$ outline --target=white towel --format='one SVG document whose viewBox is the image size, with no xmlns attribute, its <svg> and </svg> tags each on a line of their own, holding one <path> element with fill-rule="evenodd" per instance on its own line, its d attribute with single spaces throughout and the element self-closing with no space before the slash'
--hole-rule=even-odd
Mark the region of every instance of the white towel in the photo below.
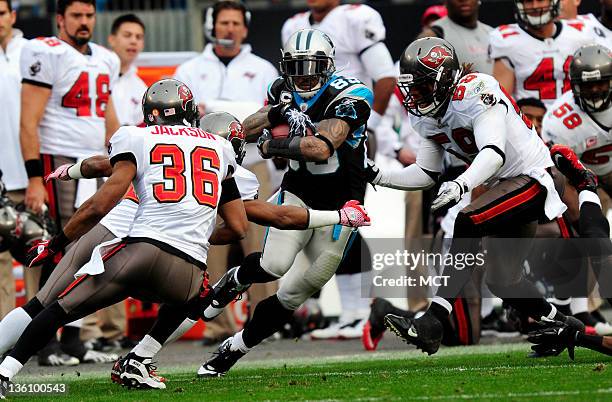
<svg viewBox="0 0 612 402">
<path fill-rule="evenodd" d="M 110 250 L 116 245 L 121 242 L 122 238 L 115 238 L 99 245 L 94 248 L 92 255 L 89 261 L 74 274 L 75 279 L 79 278 L 80 276 L 87 275 L 93 276 L 98 275 L 104 272 L 104 263 L 102 257 L 105 254 Z"/>
<path fill-rule="evenodd" d="M 567 207 L 561 200 L 560 197 L 555 188 L 554 182 L 550 174 L 542 167 L 532 169 L 525 174 L 537 180 L 547 190 L 547 194 L 544 207 L 545 213 L 548 219 L 553 220 L 562 215 L 566 211 Z"/>
</svg>

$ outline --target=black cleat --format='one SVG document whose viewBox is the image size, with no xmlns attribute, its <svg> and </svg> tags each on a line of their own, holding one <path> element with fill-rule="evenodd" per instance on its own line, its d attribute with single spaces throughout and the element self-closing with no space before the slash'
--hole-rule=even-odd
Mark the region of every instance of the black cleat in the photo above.
<svg viewBox="0 0 612 402">
<path fill-rule="evenodd" d="M 116 383 L 129 388 L 146 389 L 166 389 L 165 378 L 157 375 L 156 371 L 157 367 L 153 363 L 151 358 L 144 358 L 139 356 L 132 352 L 123 357 L 119 358 L 114 364 L 111 373 L 111 380 Z"/>
<path fill-rule="evenodd" d="M 234 300 L 240 298 L 241 296 L 251 285 L 239 285 L 235 280 L 235 273 L 239 267 L 234 267 L 227 271 L 226 273 L 213 287 L 214 296 L 209 306 L 204 310 L 203 315 L 204 321 L 209 321 L 221 314 L 224 308 Z"/>
<path fill-rule="evenodd" d="M 550 150 L 552 159 L 555 165 L 560 172 L 567 177 L 571 185 L 575 187 L 579 191 L 586 190 L 596 192 L 598 185 L 597 176 L 590 170 L 585 167 L 580 161 L 578 157 L 570 147 L 563 145 L 554 145 Z"/>
<path fill-rule="evenodd" d="M 238 360 L 246 354 L 238 350 L 234 351 L 231 350 L 232 340 L 232 336 L 223 342 L 219 347 L 216 352 L 213 352 L 213 357 L 211 358 L 200 367 L 197 374 L 199 378 L 218 377 L 225 375 Z"/>
<path fill-rule="evenodd" d="M 426 313 L 418 319 L 412 319 L 388 313 L 385 317 L 385 326 L 407 342 L 415 345 L 416 347 L 429 355 L 436 353 L 441 343 L 443 335 L 443 325 L 432 313 Z"/>
</svg>

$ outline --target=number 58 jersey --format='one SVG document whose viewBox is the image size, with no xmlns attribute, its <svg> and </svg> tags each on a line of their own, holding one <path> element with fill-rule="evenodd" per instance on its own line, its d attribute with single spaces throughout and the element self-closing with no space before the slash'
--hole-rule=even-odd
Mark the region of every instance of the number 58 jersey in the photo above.
<svg viewBox="0 0 612 402">
<path fill-rule="evenodd" d="M 44 154 L 60 155 L 77 158 L 86 157 L 104 152 L 105 146 L 105 124 L 106 108 L 112 88 L 118 78 L 119 70 L 119 59 L 113 52 L 93 43 L 89 42 L 89 54 L 82 54 L 67 43 L 55 37 L 32 39 L 23 48 L 20 61 L 22 82 L 50 89 L 51 94 L 40 122 L 39 132 L 40 140 L 40 152 Z"/>
<path fill-rule="evenodd" d="M 572 92 L 568 92 L 549 108 L 543 119 L 542 128 L 542 135 L 544 140 L 553 144 L 561 144 L 569 146 L 586 166 L 599 176 L 606 175 L 612 172 L 612 135 L 609 128 L 602 125 L 612 123 L 612 109 L 608 109 L 596 115 L 601 121 L 601 123 L 595 121 L 576 104 Z"/>
<path fill-rule="evenodd" d="M 209 244 L 208 240 L 215 226 L 217 211 L 222 190 L 222 182 L 236 170 L 235 154 L 231 145 L 224 139 L 198 128 L 181 126 L 151 126 L 142 128 L 136 127 L 122 127 L 112 136 L 109 151 L 111 163 L 116 163 L 121 160 L 131 160 L 137 165 L 137 174 L 133 181 L 135 191 L 140 201 L 137 212 L 129 232 L 129 237 L 153 239 L 173 247 L 195 259 L 205 263 Z"/>
</svg>

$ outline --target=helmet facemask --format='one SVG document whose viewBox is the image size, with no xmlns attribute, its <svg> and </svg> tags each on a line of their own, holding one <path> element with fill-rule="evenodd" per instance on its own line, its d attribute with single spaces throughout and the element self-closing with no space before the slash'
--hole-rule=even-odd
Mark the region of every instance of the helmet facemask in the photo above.
<svg viewBox="0 0 612 402">
<path fill-rule="evenodd" d="M 328 56 L 323 52 L 317 52 L 313 55 L 293 55 L 288 53 L 284 54 L 280 66 L 281 72 L 286 79 L 289 85 L 291 90 L 296 92 L 303 98 L 308 99 L 313 97 L 330 79 L 335 70 L 335 66 L 332 58 Z"/>
<path fill-rule="evenodd" d="M 583 80 L 579 82 L 572 81 L 571 83 L 576 102 L 584 111 L 591 113 L 604 111 L 611 106 L 612 98 L 612 79 L 604 79 L 606 78 L 592 81 Z"/>
<path fill-rule="evenodd" d="M 548 7 L 533 8 L 526 8 L 524 4 L 524 0 L 514 0 L 515 12 L 515 16 L 519 25 L 535 28 L 539 28 L 553 21 L 559 15 L 560 9 L 560 0 L 550 0 L 550 3 Z"/>
<path fill-rule="evenodd" d="M 428 74 L 400 74 L 397 85 L 403 97 L 403 107 L 410 113 L 416 116 L 435 116 L 448 101 L 461 75 L 461 69 L 457 71 L 454 76 L 450 76 L 453 72 L 443 67 L 437 72 L 432 72 Z"/>
</svg>

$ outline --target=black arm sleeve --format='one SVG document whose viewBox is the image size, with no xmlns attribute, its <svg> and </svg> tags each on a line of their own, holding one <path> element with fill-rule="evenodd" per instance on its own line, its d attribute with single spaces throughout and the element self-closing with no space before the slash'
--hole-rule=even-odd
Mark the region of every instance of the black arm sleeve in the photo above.
<svg viewBox="0 0 612 402">
<path fill-rule="evenodd" d="M 221 186 L 222 190 L 221 195 L 219 202 L 219 205 L 222 205 L 228 202 L 241 198 L 241 195 L 236 183 L 235 179 L 232 177 L 222 181 Z"/>
</svg>

